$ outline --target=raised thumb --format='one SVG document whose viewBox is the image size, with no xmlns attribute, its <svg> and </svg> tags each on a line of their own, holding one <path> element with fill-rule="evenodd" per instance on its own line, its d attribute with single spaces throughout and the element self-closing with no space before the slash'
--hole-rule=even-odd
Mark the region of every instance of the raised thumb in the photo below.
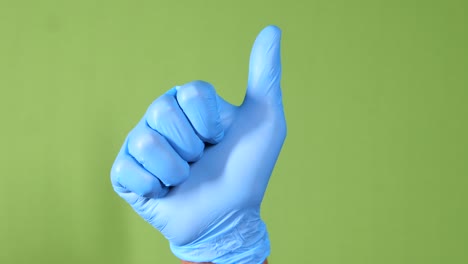
<svg viewBox="0 0 468 264">
<path fill-rule="evenodd" d="M 280 47 L 281 31 L 277 26 L 270 25 L 262 30 L 257 37 L 253 46 L 250 57 L 248 84 L 245 101 L 252 100 L 276 104 L 281 104 L 281 90 L 280 86 L 281 74 Z"/>
</svg>

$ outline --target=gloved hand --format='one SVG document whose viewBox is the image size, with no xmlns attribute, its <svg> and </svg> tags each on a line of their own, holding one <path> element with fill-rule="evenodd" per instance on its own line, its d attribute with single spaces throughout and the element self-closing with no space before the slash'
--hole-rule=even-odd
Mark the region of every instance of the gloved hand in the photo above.
<svg viewBox="0 0 468 264">
<path fill-rule="evenodd" d="M 220 98 L 209 83 L 197 81 L 173 88 L 153 102 L 142 119 L 127 137 L 112 167 L 111 180 L 115 191 L 132 206 L 137 213 L 162 233 L 169 241 L 173 253 L 182 260 L 197 262 L 230 263 L 262 263 L 269 254 L 270 248 L 266 227 L 260 216 L 260 207 L 268 182 L 286 135 L 286 127 L 280 87 L 281 70 L 280 57 L 280 30 L 274 26 L 268 26 L 258 36 L 251 52 L 247 90 L 242 106 L 234 106 Z"/>
</svg>

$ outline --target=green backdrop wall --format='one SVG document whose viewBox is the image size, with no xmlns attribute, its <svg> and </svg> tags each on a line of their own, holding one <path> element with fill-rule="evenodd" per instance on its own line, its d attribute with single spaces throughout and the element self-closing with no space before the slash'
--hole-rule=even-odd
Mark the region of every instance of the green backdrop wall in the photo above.
<svg viewBox="0 0 468 264">
<path fill-rule="evenodd" d="M 272 241 L 271 263 L 319 263 L 324 264 L 379 263 L 468 263 L 468 123 L 468 52 L 467 1 L 369 1 L 322 0 L 300 1 L 169 1 L 113 0 L 53 1 L 0 0 L 0 147 L 0 263 L 177 263 L 163 237 L 135 214 L 112 190 L 109 178 L 111 164 L 125 136 L 155 98 L 174 85 L 200 79 L 213 83 L 221 95 L 237 105 L 242 101 L 246 84 L 249 53 L 256 34 L 266 25 L 275 24 L 283 28 L 283 95 L 288 124 L 288 137 L 267 191 L 262 210 Z"/>
</svg>

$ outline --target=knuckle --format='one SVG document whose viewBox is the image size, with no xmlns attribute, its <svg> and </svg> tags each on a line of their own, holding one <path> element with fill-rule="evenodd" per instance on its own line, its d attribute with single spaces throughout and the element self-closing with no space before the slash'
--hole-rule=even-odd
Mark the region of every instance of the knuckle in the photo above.
<svg viewBox="0 0 468 264">
<path fill-rule="evenodd" d="M 214 93 L 214 87 L 209 83 L 204 81 L 198 80 L 199 81 L 194 81 L 180 87 L 177 94 L 177 97 L 179 101 L 188 101 L 199 98 L 206 98 L 212 96 Z"/>
<path fill-rule="evenodd" d="M 117 158 L 114 163 L 111 169 L 111 179 L 113 184 L 116 185 L 123 176 L 125 173 L 126 168 L 130 166 L 130 161 L 126 159 L 122 158 Z"/>
<path fill-rule="evenodd" d="M 147 153 L 150 148 L 159 146 L 159 141 L 155 135 L 146 131 L 134 131 L 130 137 L 128 143 L 128 150 L 129 154 L 133 156 L 136 159 L 142 164 L 144 164 L 146 160 L 145 159 L 145 153 Z"/>
<path fill-rule="evenodd" d="M 153 102 L 149 107 L 147 111 L 147 122 L 154 125 L 157 125 L 160 120 L 172 116 L 176 113 L 177 110 L 175 102 L 173 97 L 169 95 L 165 94 L 160 97 Z"/>
<path fill-rule="evenodd" d="M 176 186 L 178 185 L 184 181 L 189 177 L 190 168 L 188 164 L 189 163 L 183 162 L 178 161 L 174 159 L 172 160 L 167 161 L 166 165 L 167 170 L 165 170 L 165 173 L 159 174 L 158 177 L 163 184 L 168 187 L 171 186 Z"/>
<path fill-rule="evenodd" d="M 160 191 L 161 187 L 157 179 L 153 179 L 150 181 L 145 182 L 145 184 L 142 184 L 137 192 L 138 195 L 145 197 L 151 197 L 156 194 Z"/>
<path fill-rule="evenodd" d="M 191 146 L 189 150 L 187 152 L 186 157 L 187 161 L 192 162 L 194 162 L 200 159 L 203 153 L 204 149 L 204 145 L 203 143 L 192 146 Z"/>
<path fill-rule="evenodd" d="M 181 183 L 186 180 L 189 176 L 190 168 L 188 164 L 186 163 L 182 164 L 179 164 L 174 166 L 173 168 L 174 176 L 176 177 L 171 177 L 171 181 L 170 185 L 177 185 Z"/>
</svg>

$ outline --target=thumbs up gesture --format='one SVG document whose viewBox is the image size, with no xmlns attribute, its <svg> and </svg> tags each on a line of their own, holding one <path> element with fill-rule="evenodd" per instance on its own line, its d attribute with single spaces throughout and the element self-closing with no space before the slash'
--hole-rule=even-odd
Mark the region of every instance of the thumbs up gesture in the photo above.
<svg viewBox="0 0 468 264">
<path fill-rule="evenodd" d="M 143 218 L 160 231 L 169 241 L 172 252 L 180 259 L 193 262 L 236 263 L 262 263 L 270 253 L 270 245 L 266 227 L 260 216 L 260 207 L 269 179 L 286 136 L 286 127 L 280 85 L 281 74 L 280 53 L 281 30 L 274 26 L 268 26 L 258 35 L 251 53 L 247 89 L 243 105 L 235 106 L 223 100 L 208 82 L 196 81 L 172 88 L 153 102 L 141 120 L 128 135 L 112 167 L 111 179 L 114 190 Z"/>
</svg>

